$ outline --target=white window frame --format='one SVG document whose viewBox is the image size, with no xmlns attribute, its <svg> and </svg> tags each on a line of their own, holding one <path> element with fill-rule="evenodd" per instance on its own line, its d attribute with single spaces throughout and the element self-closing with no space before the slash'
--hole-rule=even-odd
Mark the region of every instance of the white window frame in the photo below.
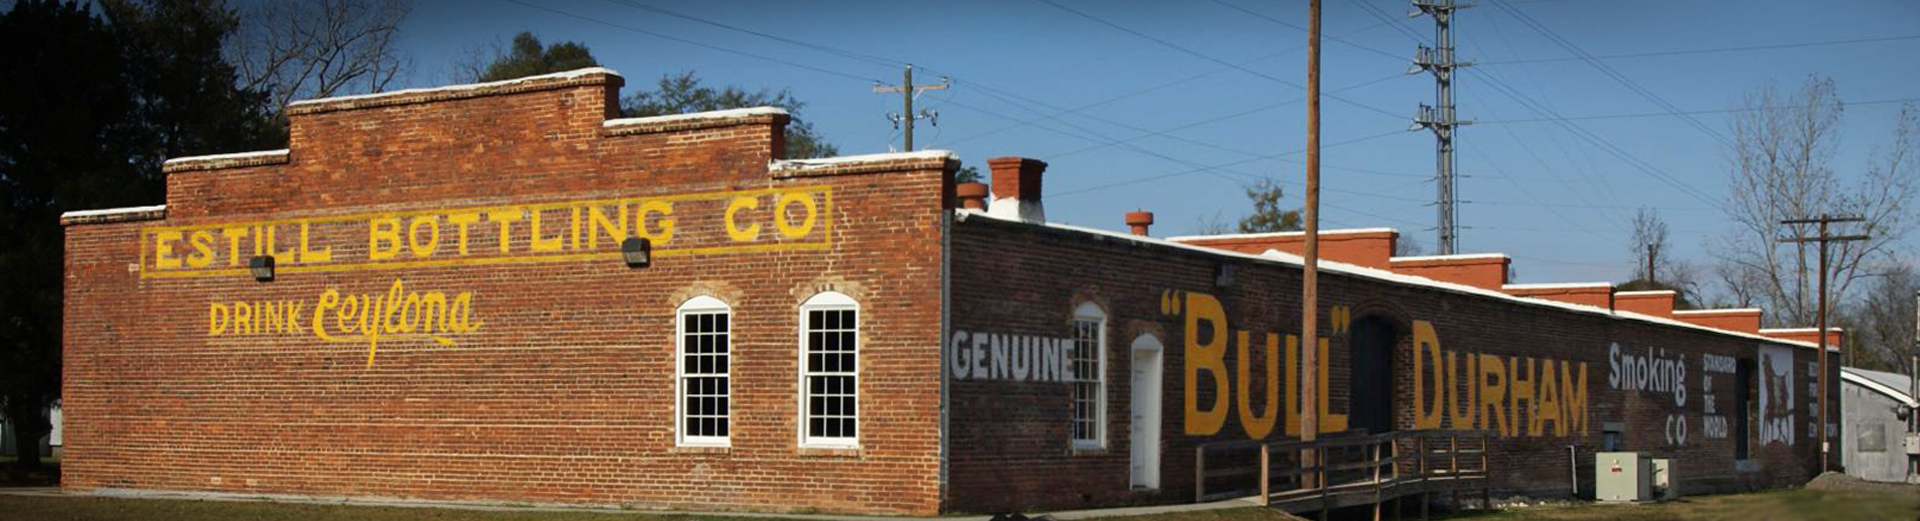
<svg viewBox="0 0 1920 521">
<path fill-rule="evenodd" d="M 732 412 L 734 402 L 731 392 L 733 386 L 730 372 L 735 345 L 733 332 L 735 328 L 731 307 L 719 299 L 708 296 L 698 296 L 684 302 L 676 310 L 674 322 L 675 326 L 675 355 L 672 361 L 674 368 L 675 398 L 673 404 L 673 430 L 676 435 L 676 445 L 684 446 L 730 447 L 730 435 L 735 429 Z M 728 371 L 719 373 L 701 373 L 698 377 L 722 377 L 727 383 L 727 392 L 723 395 L 727 401 L 727 410 L 724 418 L 727 423 L 727 436 L 694 435 L 687 432 L 686 420 L 686 400 L 688 375 L 685 371 L 686 351 L 685 317 L 690 314 L 707 314 L 716 312 L 723 313 L 728 319 L 727 343 L 728 347 L 726 355 Z"/>
<path fill-rule="evenodd" d="M 808 298 L 799 308 L 797 330 L 798 334 L 797 397 L 797 430 L 799 445 L 803 447 L 836 448 L 858 448 L 860 444 L 860 434 L 865 430 L 859 419 L 861 410 L 864 406 L 861 401 L 859 368 L 863 361 L 862 349 L 865 344 L 860 325 L 866 320 L 857 302 L 851 297 L 842 293 L 829 291 L 820 293 Z M 853 311 L 855 318 L 853 333 L 855 338 L 854 365 L 851 371 L 831 372 L 811 372 L 808 365 L 810 323 L 807 315 L 813 311 Z M 808 379 L 813 376 L 850 376 L 852 380 L 855 411 L 853 415 L 855 431 L 853 436 L 837 437 L 812 436 L 809 431 L 810 423 L 810 400 L 812 393 Z"/>
<path fill-rule="evenodd" d="M 1067 353 L 1071 383 L 1071 398 L 1077 406 L 1079 387 L 1090 382 L 1094 387 L 1093 412 L 1091 420 L 1093 433 L 1092 439 L 1079 438 L 1074 425 L 1083 420 L 1076 417 L 1070 417 L 1069 435 L 1074 449 L 1101 449 L 1106 447 L 1108 438 L 1107 417 L 1106 353 L 1107 349 L 1107 314 L 1094 302 L 1085 302 L 1074 308 L 1073 329 L 1075 350 L 1078 346 L 1080 322 L 1096 322 L 1095 355 L 1096 378 L 1089 380 L 1081 380 L 1071 350 Z"/>
</svg>

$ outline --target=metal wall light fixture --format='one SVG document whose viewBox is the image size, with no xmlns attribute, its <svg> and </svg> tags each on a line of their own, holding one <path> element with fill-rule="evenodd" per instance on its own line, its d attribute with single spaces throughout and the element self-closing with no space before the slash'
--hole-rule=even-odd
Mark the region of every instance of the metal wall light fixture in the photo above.
<svg viewBox="0 0 1920 521">
<path fill-rule="evenodd" d="M 254 256 L 249 259 L 249 271 L 258 282 L 270 282 L 274 280 L 275 274 L 275 262 L 273 256 Z"/>
<path fill-rule="evenodd" d="M 626 265 L 631 268 L 645 268 L 651 265 L 651 243 L 648 238 L 630 237 L 623 240 L 621 244 L 621 252 Z"/>
</svg>

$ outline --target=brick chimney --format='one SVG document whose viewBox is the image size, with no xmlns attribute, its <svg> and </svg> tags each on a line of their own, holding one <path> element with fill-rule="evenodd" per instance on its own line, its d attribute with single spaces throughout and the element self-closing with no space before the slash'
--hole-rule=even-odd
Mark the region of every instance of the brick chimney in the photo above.
<svg viewBox="0 0 1920 521">
<path fill-rule="evenodd" d="M 1152 212 L 1142 211 L 1129 212 L 1125 216 L 1125 222 L 1131 229 L 1132 234 L 1140 236 L 1149 236 L 1149 228 L 1154 222 L 1154 216 Z"/>
<path fill-rule="evenodd" d="M 987 210 L 986 199 L 990 193 L 987 184 L 977 182 L 961 183 L 956 187 L 957 195 L 961 202 L 962 208 L 973 210 Z"/>
<path fill-rule="evenodd" d="M 1032 222 L 1045 222 L 1045 217 L 1041 199 L 1041 178 L 1047 164 L 1039 160 L 1017 157 L 1001 157 L 988 160 L 991 172 L 993 200 L 988 209 L 989 215 Z"/>
</svg>

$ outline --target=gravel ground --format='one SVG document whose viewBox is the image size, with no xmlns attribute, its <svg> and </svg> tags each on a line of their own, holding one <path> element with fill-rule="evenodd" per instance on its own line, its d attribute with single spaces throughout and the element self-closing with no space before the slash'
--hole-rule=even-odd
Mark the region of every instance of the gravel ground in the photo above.
<svg viewBox="0 0 1920 521">
<path fill-rule="evenodd" d="M 1860 479 L 1837 472 L 1826 472 L 1809 482 L 1805 488 L 1820 490 L 1843 491 L 1849 490 L 1894 493 L 1906 493 L 1920 495 L 1920 485 L 1873 482 Z"/>
</svg>

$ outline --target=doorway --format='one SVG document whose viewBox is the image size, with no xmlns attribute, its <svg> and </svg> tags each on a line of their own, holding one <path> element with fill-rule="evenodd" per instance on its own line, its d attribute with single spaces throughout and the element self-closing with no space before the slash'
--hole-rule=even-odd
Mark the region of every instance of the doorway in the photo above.
<svg viewBox="0 0 1920 521">
<path fill-rule="evenodd" d="M 1391 322 L 1378 316 L 1369 316 L 1354 322 L 1349 338 L 1350 358 L 1349 393 L 1349 427 L 1366 429 L 1366 433 L 1375 434 L 1396 430 L 1393 419 L 1393 353 L 1400 335 L 1399 329 Z"/>
<path fill-rule="evenodd" d="M 1152 334 L 1144 334 L 1132 342 L 1131 359 L 1130 484 L 1134 489 L 1159 489 L 1160 469 L 1162 413 L 1163 350 L 1160 341 Z"/>
</svg>

